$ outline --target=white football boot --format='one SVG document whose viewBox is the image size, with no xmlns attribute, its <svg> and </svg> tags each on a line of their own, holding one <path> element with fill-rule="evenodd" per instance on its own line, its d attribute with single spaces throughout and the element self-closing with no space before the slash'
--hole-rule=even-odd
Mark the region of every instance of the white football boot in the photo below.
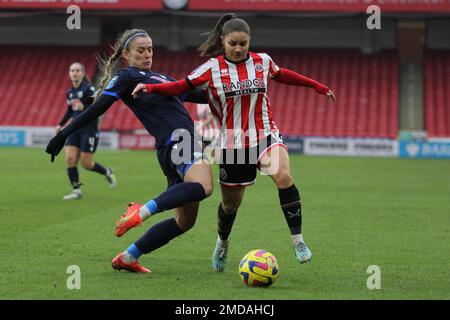
<svg viewBox="0 0 450 320">
<path fill-rule="evenodd" d="M 106 179 L 109 184 L 111 189 L 114 189 L 116 187 L 117 181 L 115 175 L 114 176 L 113 171 L 110 167 L 109 169 L 108 167 L 106 175 Z"/>
<path fill-rule="evenodd" d="M 82 196 L 81 189 L 73 189 L 71 193 L 63 197 L 64 200 L 74 200 L 81 199 Z"/>
</svg>

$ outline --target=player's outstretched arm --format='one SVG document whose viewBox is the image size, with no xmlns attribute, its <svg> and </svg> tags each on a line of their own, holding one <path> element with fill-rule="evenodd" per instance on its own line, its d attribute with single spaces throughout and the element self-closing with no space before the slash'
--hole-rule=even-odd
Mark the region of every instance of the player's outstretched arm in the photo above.
<svg viewBox="0 0 450 320">
<path fill-rule="evenodd" d="M 171 96 L 178 96 L 192 89 L 193 89 L 189 84 L 186 79 L 185 79 L 174 82 L 170 82 L 157 84 L 147 84 L 139 83 L 134 89 L 132 93 L 132 97 L 136 98 L 140 92 L 149 93 L 154 93 L 166 95 Z"/>
<path fill-rule="evenodd" d="M 69 105 L 68 104 L 67 109 L 61 120 L 55 128 L 55 134 L 56 134 L 60 131 L 67 121 L 71 118 L 73 114 L 73 110 L 71 105 Z"/>
<path fill-rule="evenodd" d="M 111 105 L 117 100 L 116 98 L 108 95 L 101 95 L 98 100 L 82 113 L 77 117 L 66 127 L 58 132 L 55 137 L 51 139 L 46 148 L 46 153 L 51 154 L 51 162 L 53 162 L 55 157 L 57 156 L 64 146 L 66 140 L 69 135 L 77 130 L 82 127 L 83 127 L 99 117 L 101 115 L 108 110 Z"/>
<path fill-rule="evenodd" d="M 325 95 L 327 100 L 328 101 L 333 102 L 337 100 L 333 92 L 325 85 L 313 79 L 309 78 L 291 70 L 283 68 L 280 68 L 278 75 L 273 78 L 275 80 L 280 83 L 291 85 L 302 86 L 313 88 L 319 93 Z"/>
</svg>

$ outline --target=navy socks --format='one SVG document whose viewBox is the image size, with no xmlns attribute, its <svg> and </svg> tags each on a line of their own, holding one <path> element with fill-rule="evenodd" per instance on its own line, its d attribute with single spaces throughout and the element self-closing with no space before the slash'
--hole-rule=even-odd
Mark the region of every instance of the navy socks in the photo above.
<svg viewBox="0 0 450 320">
<path fill-rule="evenodd" d="M 200 201 L 207 197 L 202 185 L 197 182 L 184 182 L 175 185 L 164 192 L 154 199 L 151 200 L 145 204 L 145 207 L 151 215 L 164 211 L 180 207 L 187 203 Z M 175 218 L 170 218 L 156 224 L 146 231 L 127 251 L 132 256 L 137 259 L 140 255 L 149 253 L 167 244 L 169 241 L 184 233 L 177 224 Z"/>
<path fill-rule="evenodd" d="M 159 248 L 165 245 L 171 240 L 176 237 L 182 234 L 183 232 L 178 226 L 174 217 L 169 219 L 165 220 L 158 223 L 145 232 L 144 235 L 135 242 L 135 246 L 139 249 L 139 251 L 146 254 Z"/>
<path fill-rule="evenodd" d="M 73 167 L 71 168 L 67 168 L 67 172 L 71 186 L 75 189 L 77 189 L 80 187 L 79 178 L 78 168 L 77 167 Z"/>
<path fill-rule="evenodd" d="M 91 169 L 88 170 L 93 171 L 103 175 L 106 175 L 107 173 L 107 169 L 100 164 L 96 162 L 95 161 L 94 167 Z"/>
<path fill-rule="evenodd" d="M 206 198 L 206 194 L 204 188 L 200 183 L 196 182 L 184 182 L 175 185 L 164 192 L 154 199 L 153 199 L 156 204 L 158 212 L 164 211 L 179 207 L 185 204 L 192 202 L 197 202 L 202 200 Z M 153 214 L 157 212 L 152 212 Z M 150 207 L 149 210 L 151 212 Z"/>
</svg>

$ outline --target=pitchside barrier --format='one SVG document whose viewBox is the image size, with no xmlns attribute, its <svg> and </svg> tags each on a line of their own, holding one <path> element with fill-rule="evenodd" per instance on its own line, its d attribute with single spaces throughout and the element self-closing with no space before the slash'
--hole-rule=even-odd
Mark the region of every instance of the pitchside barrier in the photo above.
<svg viewBox="0 0 450 320">
<path fill-rule="evenodd" d="M 0 146 L 32 147 L 45 148 L 49 141 L 55 134 L 54 127 L 10 127 L 0 126 Z M 119 149 L 119 133 L 115 132 L 101 132 L 98 147 L 100 149 Z"/>
<path fill-rule="evenodd" d="M 399 142 L 399 157 L 404 158 L 418 158 L 441 159 L 450 159 L 450 138 L 427 138 L 427 135 L 425 131 L 413 131 L 405 130 L 399 132 L 398 138 Z"/>
<path fill-rule="evenodd" d="M 450 159 L 450 141 L 446 140 L 435 139 L 424 142 L 408 141 L 399 141 L 399 157 L 404 158 L 418 158 L 441 159 Z"/>
<path fill-rule="evenodd" d="M 323 137 L 283 136 L 284 141 L 288 148 L 290 153 L 310 155 L 339 156 L 393 157 L 410 158 L 450 159 L 450 138 L 423 138 L 417 139 L 409 137 L 400 136 L 398 140 L 394 139 L 368 138 L 345 138 Z M 45 148 L 48 142 L 55 135 L 53 127 L 30 127 L 0 126 L 0 146 L 29 147 Z M 131 133 L 105 132 L 100 133 L 99 149 L 108 149 L 112 150 L 121 149 L 155 150 L 155 138 L 145 133 Z"/>
<path fill-rule="evenodd" d="M 5 127 L 7 128 L 0 128 L 0 146 L 10 146 L 21 147 L 25 146 L 25 138 L 26 134 L 25 130 L 24 130 L 20 128 L 9 128 Z"/>
<path fill-rule="evenodd" d="M 345 156 L 359 156 L 382 157 L 397 157 L 398 153 L 398 143 L 396 140 L 388 139 L 360 138 L 338 138 L 316 137 L 305 137 L 303 145 L 303 153 L 307 155 L 322 155 Z"/>
</svg>

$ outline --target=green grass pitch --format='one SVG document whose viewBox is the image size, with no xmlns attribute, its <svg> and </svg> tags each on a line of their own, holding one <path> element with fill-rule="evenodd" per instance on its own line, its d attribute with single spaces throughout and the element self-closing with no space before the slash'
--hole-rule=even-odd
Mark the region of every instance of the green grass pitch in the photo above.
<svg viewBox="0 0 450 320">
<path fill-rule="evenodd" d="M 201 203 L 199 217 L 194 228 L 162 248 L 141 258 L 142 264 L 153 270 L 151 274 L 135 274 L 113 271 L 110 260 L 120 251 L 124 250 L 155 222 L 172 216 L 172 212 L 160 213 L 118 240 L 114 234 L 114 223 L 129 201 L 145 202 L 165 190 L 166 183 L 153 152 L 143 151 L 98 152 L 95 158 L 98 162 L 114 168 L 118 181 L 117 189 L 111 191 L 102 176 L 80 169 L 80 176 L 83 183 L 83 200 L 64 203 L 62 196 L 71 190 L 67 180 L 63 153 L 52 164 L 43 149 L 1 148 L 0 222 L 0 299 L 264 299 L 450 299 L 450 160 L 417 160 L 291 156 L 292 173 L 301 192 L 305 239 L 313 253 L 313 262 L 300 266 L 294 258 L 288 230 L 280 207 L 276 188 L 267 176 L 258 176 L 256 184 L 248 188 L 232 233 L 227 268 L 223 274 L 212 271 L 210 260 L 216 238 L 216 209 L 221 197 L 217 179 L 217 166 L 212 167 L 215 177 L 215 190 L 212 196 Z M 244 287 L 237 272 L 240 259 L 247 251 L 260 248 L 272 252 L 279 262 L 280 274 L 274 285 L 265 289 Z M 68 278 L 67 267 L 78 265 L 81 271 L 81 289 L 68 290 L 66 283 Z M 369 265 L 379 265 L 381 273 L 381 289 L 368 290 L 367 285 Z"/>
</svg>

